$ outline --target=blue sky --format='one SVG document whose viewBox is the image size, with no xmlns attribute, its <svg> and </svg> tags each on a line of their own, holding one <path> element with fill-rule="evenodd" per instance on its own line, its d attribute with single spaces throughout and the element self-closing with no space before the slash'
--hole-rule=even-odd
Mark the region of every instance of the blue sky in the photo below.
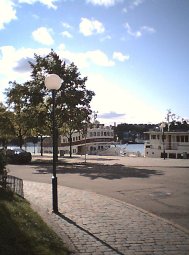
<svg viewBox="0 0 189 255">
<path fill-rule="evenodd" d="M 27 61 L 32 59 L 34 54 L 47 55 L 52 47 L 62 58 L 73 62 L 77 65 L 82 76 L 88 76 L 87 89 L 92 89 L 96 94 L 91 104 L 93 111 L 98 111 L 98 120 L 105 124 L 124 123 L 159 123 L 164 120 L 168 109 L 182 118 L 189 119 L 188 105 L 189 90 L 189 0 L 0 0 L 0 99 L 4 100 L 3 91 L 9 86 L 8 81 L 26 82 L 30 77 L 30 71 Z"/>
</svg>

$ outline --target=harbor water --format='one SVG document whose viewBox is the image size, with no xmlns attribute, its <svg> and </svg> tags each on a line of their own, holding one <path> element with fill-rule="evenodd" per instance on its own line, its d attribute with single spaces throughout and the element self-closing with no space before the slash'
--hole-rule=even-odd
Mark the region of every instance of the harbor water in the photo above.
<svg viewBox="0 0 189 255">
<path fill-rule="evenodd" d="M 140 152 L 141 155 L 144 155 L 144 144 L 124 144 L 120 145 L 117 146 L 119 146 L 123 149 L 127 151 L 128 152 L 133 152 L 135 153 Z"/>
<path fill-rule="evenodd" d="M 144 144 L 119 144 L 117 145 L 116 146 L 118 148 L 121 150 L 119 151 L 123 153 L 123 154 L 130 153 L 144 155 Z M 40 149 L 37 145 L 35 146 L 31 143 L 29 143 L 25 146 L 23 146 L 23 149 L 27 151 L 32 153 L 33 154 L 39 153 Z M 19 148 L 16 146 L 10 146 L 7 148 L 14 149 Z M 115 145 L 112 145 L 112 147 L 116 147 L 115 146 Z"/>
</svg>

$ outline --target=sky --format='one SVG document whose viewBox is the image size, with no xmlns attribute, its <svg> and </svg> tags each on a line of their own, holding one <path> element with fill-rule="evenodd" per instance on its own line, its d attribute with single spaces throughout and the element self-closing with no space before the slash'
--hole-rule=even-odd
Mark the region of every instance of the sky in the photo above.
<svg viewBox="0 0 189 255">
<path fill-rule="evenodd" d="M 9 87 L 9 81 L 15 81 L 23 83 L 30 79 L 31 70 L 28 61 L 32 61 L 35 53 L 42 56 L 47 55 L 52 48 L 62 59 L 73 62 L 78 68 L 82 77 L 88 76 L 86 84 L 87 89 L 93 90 L 96 94 L 91 103 L 92 110 L 97 113 L 97 119 L 102 123 L 110 125 L 124 123 L 159 123 L 165 120 L 168 109 L 181 118 L 189 119 L 189 15 L 189 0 L 0 0 L 0 101 L 5 101 L 4 90 Z"/>
</svg>

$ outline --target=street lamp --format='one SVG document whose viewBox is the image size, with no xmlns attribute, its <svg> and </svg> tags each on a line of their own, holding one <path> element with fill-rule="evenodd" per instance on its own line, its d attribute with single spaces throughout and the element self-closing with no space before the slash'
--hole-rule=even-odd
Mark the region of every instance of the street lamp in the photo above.
<svg viewBox="0 0 189 255">
<path fill-rule="evenodd" d="M 50 74 L 46 76 L 45 81 L 45 85 L 48 90 L 52 90 L 52 122 L 53 140 L 53 166 L 52 185 L 52 195 L 53 211 L 54 213 L 58 213 L 58 203 L 57 184 L 56 169 L 57 151 L 57 137 L 56 128 L 55 109 L 55 100 L 56 90 L 58 90 L 61 86 L 62 81 L 60 77 L 58 75 L 54 74 Z"/>
<path fill-rule="evenodd" d="M 162 136 L 163 148 L 163 157 L 165 161 L 165 149 L 164 138 L 165 140 L 164 133 L 164 129 L 166 125 L 163 121 L 160 126 L 162 132 Z"/>
</svg>

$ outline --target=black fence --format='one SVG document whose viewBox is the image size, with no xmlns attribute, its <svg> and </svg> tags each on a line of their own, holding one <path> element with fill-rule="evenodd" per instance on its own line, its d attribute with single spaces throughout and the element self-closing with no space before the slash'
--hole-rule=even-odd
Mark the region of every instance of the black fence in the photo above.
<svg viewBox="0 0 189 255">
<path fill-rule="evenodd" d="M 8 175 L 5 177 L 0 176 L 0 185 L 7 189 L 9 189 L 14 192 L 21 196 L 22 197 L 24 197 L 23 186 L 23 180 L 14 176 Z"/>
</svg>

